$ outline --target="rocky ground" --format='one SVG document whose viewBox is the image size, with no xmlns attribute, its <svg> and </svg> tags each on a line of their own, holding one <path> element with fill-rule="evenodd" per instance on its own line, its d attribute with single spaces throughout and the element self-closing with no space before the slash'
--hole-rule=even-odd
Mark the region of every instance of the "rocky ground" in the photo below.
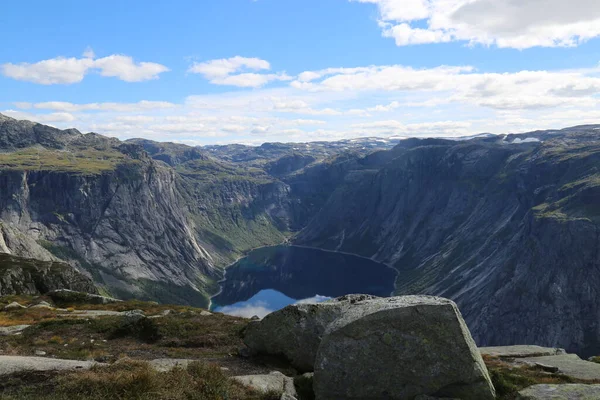
<svg viewBox="0 0 600 400">
<path fill-rule="evenodd" d="M 7 296 L 0 299 L 0 399 L 163 399 L 313 399 L 311 375 L 278 358 L 264 355 L 250 355 L 242 340 L 242 334 L 252 321 L 185 306 L 167 306 L 149 302 L 127 301 L 103 302 L 99 296 L 59 298 L 55 296 Z M 542 399 L 546 398 L 571 399 L 597 398 L 600 380 L 600 365 L 566 353 L 562 350 L 535 346 L 479 348 L 499 399 Z"/>
</svg>

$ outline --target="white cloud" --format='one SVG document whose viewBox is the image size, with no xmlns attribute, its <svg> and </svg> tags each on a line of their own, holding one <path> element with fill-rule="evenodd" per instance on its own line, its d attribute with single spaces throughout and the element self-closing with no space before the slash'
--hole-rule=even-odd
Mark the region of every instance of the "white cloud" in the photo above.
<svg viewBox="0 0 600 400">
<path fill-rule="evenodd" d="M 16 106 L 20 108 L 29 108 L 33 107 L 37 109 L 74 112 L 81 111 L 103 111 L 126 112 L 134 112 L 174 108 L 177 106 L 173 103 L 161 101 L 148 101 L 144 100 L 136 103 L 113 103 L 109 102 L 105 103 L 94 103 L 76 104 L 68 102 L 61 102 L 57 101 L 37 103 L 33 104 L 29 103 L 15 103 Z M 22 105 L 28 106 L 30 107 L 21 107 Z"/>
<path fill-rule="evenodd" d="M 335 140 L 343 138 L 371 136 L 433 136 L 450 137 L 484 132 L 501 133 L 559 127 L 600 122 L 600 68 L 548 71 L 524 71 L 505 73 L 482 73 L 469 66 L 444 66 L 420 69 L 399 65 L 381 65 L 352 68 L 331 68 L 303 73 L 304 81 L 282 87 L 188 96 L 183 102 L 141 101 L 133 103 L 87 103 L 79 104 L 57 101 L 40 103 L 20 102 L 10 105 L 27 118 L 51 124 L 61 128 L 75 127 L 83 131 L 94 131 L 124 139 L 136 137 L 193 144 L 210 143 L 246 143 L 259 144 L 266 141 L 286 141 Z"/>
<path fill-rule="evenodd" d="M 205 79 L 209 80 L 212 84 L 234 86 L 248 88 L 246 87 L 256 88 L 261 87 L 271 82 L 292 80 L 293 78 L 284 73 L 266 74 L 262 74 L 254 72 L 244 72 L 249 70 L 254 71 L 271 70 L 270 62 L 257 58 L 251 58 L 236 56 L 231 58 L 214 60 L 198 63 L 194 63 L 187 71 L 191 73 L 201 74 Z"/>
<path fill-rule="evenodd" d="M 145 62 L 135 63 L 131 57 L 120 55 L 112 55 L 107 57 L 96 59 L 93 67 L 99 69 L 101 76 L 116 77 L 121 80 L 128 82 L 137 82 L 155 79 L 162 73 L 170 70 L 163 65 L 150 62 Z"/>
<path fill-rule="evenodd" d="M 220 78 L 224 78 L 232 74 L 240 71 L 246 69 L 257 71 L 260 70 L 270 70 L 270 65 L 267 61 L 257 58 L 251 58 L 236 56 L 231 58 L 212 60 L 200 63 L 195 63 L 189 68 L 188 72 L 201 74 L 206 78 L 210 80 Z"/>
<path fill-rule="evenodd" d="M 27 63 L 23 63 L 17 64 L 7 63 L 0 66 L 2 74 L 12 79 L 47 85 L 56 84 L 71 84 L 81 82 L 88 71 L 94 64 L 94 60 L 87 58 L 70 58 L 58 57 L 53 59 L 45 60 L 33 64 Z"/>
<path fill-rule="evenodd" d="M 158 78 L 159 74 L 170 70 L 163 65 L 150 62 L 144 62 L 136 63 L 131 57 L 122 55 L 114 55 L 96 59 L 92 48 L 87 48 L 84 53 L 83 58 L 72 58 L 58 57 L 33 63 L 21 63 L 17 64 L 7 63 L 0 66 L 0 72 L 9 78 L 46 85 L 59 84 L 71 84 L 81 82 L 87 73 L 96 72 L 103 76 L 114 77 L 127 82 L 138 82 Z"/>
<path fill-rule="evenodd" d="M 379 23 L 385 37 L 394 38 L 398 46 L 417 44 L 462 41 L 470 43 L 522 49 L 539 46 L 548 47 L 561 47 L 576 46 L 590 39 L 600 36 L 600 6 L 596 0 L 404 0 L 350 0 L 376 4 L 379 10 L 380 18 Z"/>
</svg>

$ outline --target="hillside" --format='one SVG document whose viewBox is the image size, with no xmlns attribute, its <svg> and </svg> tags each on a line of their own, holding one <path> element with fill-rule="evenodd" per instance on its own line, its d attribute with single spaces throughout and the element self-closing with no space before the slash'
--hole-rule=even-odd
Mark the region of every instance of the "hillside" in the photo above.
<svg viewBox="0 0 600 400">
<path fill-rule="evenodd" d="M 513 135 L 479 135 L 468 140 L 416 139 L 399 140 L 394 147 L 377 139 L 307 144 L 267 144 L 257 147 L 238 145 L 197 147 L 138 139 L 122 142 L 93 133 L 85 134 L 2 117 L 0 123 L 0 207 L 0 249 L 14 256 L 67 263 L 91 276 L 102 291 L 117 297 L 206 306 L 208 295 L 214 293 L 223 268 L 252 248 L 292 241 L 297 244 L 357 254 L 392 266 L 399 272 L 395 294 L 437 294 L 457 301 L 479 346 L 529 343 L 560 347 L 586 355 L 600 353 L 598 311 L 597 289 L 600 285 L 598 247 L 600 144 L 597 125 Z"/>
<path fill-rule="evenodd" d="M 501 345 L 532 342 L 542 345 L 556 345 L 588 355 L 600 351 L 597 339 L 600 328 L 596 315 L 600 309 L 597 290 L 600 284 L 598 249 L 600 181 L 600 140 L 597 126 L 584 126 L 563 130 L 454 142 L 439 140 L 407 141 L 391 151 L 376 155 L 384 164 L 376 172 L 338 188 L 323 208 L 294 241 L 299 244 L 356 253 L 390 265 L 399 271 L 396 286 L 396 294 L 431 294 L 451 298 L 458 303 L 478 345 Z"/>
</svg>

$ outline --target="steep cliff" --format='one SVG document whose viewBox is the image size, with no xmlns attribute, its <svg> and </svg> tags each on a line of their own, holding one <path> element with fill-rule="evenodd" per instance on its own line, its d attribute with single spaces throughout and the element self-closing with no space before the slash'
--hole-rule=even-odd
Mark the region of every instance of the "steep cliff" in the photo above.
<svg viewBox="0 0 600 400">
<path fill-rule="evenodd" d="M 585 354 L 600 353 L 600 299 L 597 294 L 600 286 L 599 230 L 600 212 L 600 142 L 596 127 L 581 127 L 564 131 L 542 132 L 517 137 L 491 138 L 462 142 L 440 141 L 407 142 L 378 157 L 384 165 L 376 172 L 339 187 L 323 208 L 296 239 L 296 243 L 360 254 L 391 265 L 399 271 L 395 289 L 398 294 L 420 293 L 444 296 L 457 301 L 479 345 L 534 343 L 562 347 Z"/>
<path fill-rule="evenodd" d="M 196 227 L 189 213 L 183 180 L 174 170 L 161 162 L 152 160 L 140 146 L 92 134 L 82 135 L 75 131 L 65 132 L 27 122 L 4 118 L 0 130 L 4 150 L 0 155 L 0 250 L 4 253 L 43 260 L 63 260 L 85 271 L 113 294 L 122 297 L 157 298 L 164 301 L 205 304 L 207 292 L 214 290 L 211 286 L 218 275 L 211 257 L 198 242 Z M 39 132 L 49 132 L 41 141 Z"/>
</svg>

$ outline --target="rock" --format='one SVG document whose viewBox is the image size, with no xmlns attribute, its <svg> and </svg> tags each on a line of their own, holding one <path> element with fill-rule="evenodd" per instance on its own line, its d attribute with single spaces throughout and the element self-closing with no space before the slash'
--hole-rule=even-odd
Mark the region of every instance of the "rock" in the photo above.
<svg viewBox="0 0 600 400">
<path fill-rule="evenodd" d="M 233 379 L 244 385 L 252 388 L 259 392 L 264 393 L 272 391 L 288 395 L 293 398 L 297 395 L 293 379 L 284 375 L 281 372 L 275 371 L 267 375 L 256 375 L 236 376 L 231 379 Z"/>
<path fill-rule="evenodd" d="M 57 304 L 65 303 L 66 304 L 109 304 L 113 303 L 122 302 L 122 300 L 117 299 L 100 295 L 81 292 L 79 292 L 67 289 L 57 289 L 46 294 Z"/>
<path fill-rule="evenodd" d="M 348 308 L 343 315 L 328 327 L 319 346 L 315 362 L 314 389 L 317 400 L 334 399 L 338 400 L 363 399 L 411 399 L 419 395 L 484 400 L 495 398 L 495 391 L 481 356 L 455 303 L 447 299 L 425 296 L 406 296 L 362 301 L 359 306 Z"/>
<path fill-rule="evenodd" d="M 547 365 L 542 363 L 536 362 L 535 365 L 535 367 L 540 369 L 546 372 L 555 373 L 559 372 L 559 368 L 554 366 Z"/>
<path fill-rule="evenodd" d="M 515 345 L 513 346 L 480 347 L 479 350 L 482 355 L 486 355 L 498 357 L 515 358 L 547 356 L 566 354 L 565 350 L 560 348 L 549 348 L 532 345 Z"/>
<path fill-rule="evenodd" d="M 4 327 L 0 327 L 0 336 L 18 335 L 19 334 L 24 330 L 31 326 L 29 325 L 16 325 L 14 326 Z"/>
<path fill-rule="evenodd" d="M 45 301 L 42 301 L 38 303 L 29 307 L 29 308 L 36 309 L 53 309 L 53 306 L 49 303 Z"/>
<path fill-rule="evenodd" d="M 176 313 L 175 311 L 171 309 L 166 309 L 168 310 L 164 310 L 159 314 L 162 316 L 166 316 L 171 315 Z"/>
<path fill-rule="evenodd" d="M 40 371 L 63 370 L 88 369 L 97 365 L 106 365 L 91 361 L 82 361 L 55 359 L 42 357 L 5 356 L 0 356 L 0 376 L 14 373 L 22 371 Z"/>
<path fill-rule="evenodd" d="M 122 313 L 123 319 L 123 324 L 125 325 L 134 324 L 141 320 L 146 318 L 146 317 L 145 313 L 141 310 L 130 310 L 132 311 L 127 311 Z"/>
<path fill-rule="evenodd" d="M 253 316 L 249 319 L 252 321 L 259 321 L 261 318 L 256 315 Z"/>
<path fill-rule="evenodd" d="M 4 311 L 9 311 L 16 310 L 25 309 L 26 307 L 22 305 L 17 302 L 12 302 L 4 307 Z"/>
<path fill-rule="evenodd" d="M 209 316 L 214 315 L 211 312 L 203 310 L 203 311 L 200 312 L 200 315 L 203 316 Z"/>
<path fill-rule="evenodd" d="M 176 359 L 167 358 L 163 359 L 157 359 L 149 361 L 149 363 L 156 371 L 163 372 L 167 372 L 177 367 L 187 369 L 190 363 L 194 362 L 197 360 L 185 359 Z"/>
<path fill-rule="evenodd" d="M 313 371 L 315 358 L 323 333 L 330 324 L 344 313 L 348 308 L 360 306 L 361 302 L 376 298 L 375 296 L 361 295 L 349 295 L 317 304 L 294 304 L 272 313 L 259 321 L 251 321 L 244 333 L 244 342 L 253 354 L 267 354 L 279 356 L 285 356 L 295 368 L 301 371 Z"/>
<path fill-rule="evenodd" d="M 561 355 L 539 357 L 523 358 L 518 361 L 532 365 L 544 364 L 549 367 L 557 368 L 559 373 L 576 379 L 587 380 L 600 380 L 600 364 L 583 360 L 575 354 L 567 354 Z"/>
<path fill-rule="evenodd" d="M 39 350 L 35 350 L 34 354 L 37 356 L 45 356 L 47 353 L 45 351 Z"/>
<path fill-rule="evenodd" d="M 550 399 L 557 400 L 593 400 L 600 399 L 600 385 L 572 384 L 542 384 L 532 386 L 520 391 L 518 397 L 521 400 L 546 400 Z"/>
</svg>

